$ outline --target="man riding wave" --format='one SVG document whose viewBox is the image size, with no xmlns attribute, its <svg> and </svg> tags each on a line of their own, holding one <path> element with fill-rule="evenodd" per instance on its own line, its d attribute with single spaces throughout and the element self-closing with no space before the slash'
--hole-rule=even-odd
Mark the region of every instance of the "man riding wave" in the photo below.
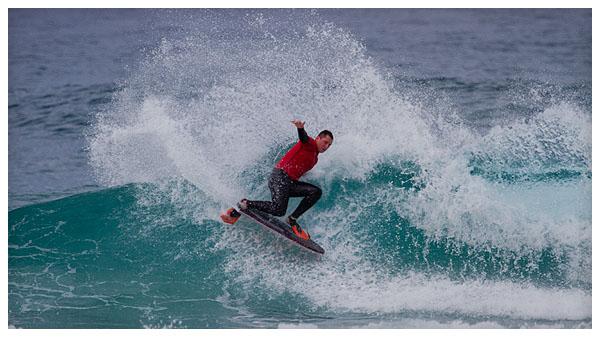
<svg viewBox="0 0 600 337">
<path fill-rule="evenodd" d="M 243 199 L 237 204 L 241 210 L 257 210 L 277 216 L 284 216 L 287 210 L 288 202 L 290 197 L 304 197 L 292 214 L 286 220 L 296 235 L 303 239 L 307 240 L 311 237 L 298 224 L 297 219 L 309 209 L 320 199 L 322 192 L 320 188 L 312 184 L 298 180 L 316 165 L 319 153 L 324 153 L 333 144 L 333 134 L 328 130 L 321 131 L 315 139 L 311 138 L 306 132 L 302 121 L 296 119 L 291 122 L 297 127 L 299 140 L 276 164 L 270 176 L 268 184 L 273 201 L 258 201 Z M 234 209 L 230 209 L 220 217 L 227 223 L 234 223 L 240 215 Z"/>
</svg>

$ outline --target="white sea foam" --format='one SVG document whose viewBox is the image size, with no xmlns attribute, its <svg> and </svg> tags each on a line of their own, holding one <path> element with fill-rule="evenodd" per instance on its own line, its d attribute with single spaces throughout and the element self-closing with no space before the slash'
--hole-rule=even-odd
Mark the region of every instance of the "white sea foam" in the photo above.
<svg viewBox="0 0 600 337">
<path fill-rule="evenodd" d="M 591 211 L 588 207 L 590 180 L 586 177 L 557 186 L 544 181 L 530 185 L 506 186 L 471 173 L 470 160 L 474 154 L 484 159 L 484 169 L 506 169 L 513 159 L 527 164 L 518 172 L 541 172 L 544 165 L 591 170 L 589 116 L 568 105 L 559 105 L 546 110 L 532 121 L 514 121 L 493 129 L 482 138 L 457 122 L 436 117 L 415 100 L 409 100 L 395 90 L 392 81 L 368 55 L 363 45 L 348 33 L 331 25 L 309 24 L 295 34 L 280 36 L 265 34 L 265 40 L 234 39 L 222 44 L 193 34 L 180 41 L 166 40 L 141 64 L 111 107 L 99 117 L 90 138 L 90 160 L 102 182 L 110 185 L 132 182 L 156 181 L 175 176 L 197 185 L 208 202 L 226 207 L 242 197 L 269 196 L 264 181 L 276 158 L 272 151 L 280 151 L 296 139 L 295 130 L 288 120 L 302 118 L 311 136 L 324 127 L 333 131 L 336 139 L 330 151 L 320 156 L 318 166 L 306 178 L 325 187 L 336 178 L 351 178 L 365 183 L 377 164 L 411 161 L 420 167 L 424 188 L 414 193 L 403 192 L 374 194 L 364 185 L 364 201 L 350 203 L 351 210 L 332 207 L 328 213 L 307 216 L 313 234 L 327 251 L 323 259 L 307 262 L 304 258 L 285 256 L 287 242 L 270 241 L 261 234 L 251 235 L 228 227 L 216 247 L 233 249 L 238 253 L 227 260 L 224 267 L 243 283 L 251 279 L 279 292 L 303 293 L 313 304 L 339 311 L 364 312 L 440 312 L 474 316 L 495 316 L 519 319 L 582 320 L 591 318 L 591 295 L 584 290 L 543 288 L 511 281 L 453 281 L 444 276 L 426 277 L 416 272 L 394 277 L 362 256 L 362 241 L 345 230 L 344 223 L 363 210 L 382 203 L 410 220 L 411 224 L 433 238 L 446 237 L 475 246 L 486 245 L 512 250 L 567 249 L 573 253 L 566 269 L 577 270 L 571 278 L 589 283 L 591 275 L 585 271 L 591 264 Z M 198 195 L 185 194 L 173 196 L 173 183 L 161 185 L 174 202 L 198 204 Z M 218 209 L 208 208 L 192 214 L 199 221 L 217 218 Z M 251 20 L 252 29 L 265 29 L 261 20 Z M 574 207 L 563 206 L 574 197 L 582 202 Z M 562 193 L 555 199 L 547 197 L 550 191 Z M 262 190 L 252 190 L 262 178 Z"/>
<path fill-rule="evenodd" d="M 337 243 L 330 242 L 323 236 L 327 253 L 320 261 L 292 255 L 285 246 L 266 242 L 259 231 L 249 238 L 247 233 L 233 230 L 225 235 L 222 244 L 241 253 L 229 260 L 225 269 L 238 276 L 240 284 L 253 284 L 259 280 L 266 288 L 281 292 L 290 292 L 304 296 L 315 306 L 323 306 L 338 312 L 369 313 L 418 313 L 431 312 L 473 317 L 490 316 L 513 319 L 572 320 L 583 320 L 591 318 L 591 294 L 585 290 L 541 288 L 531 284 L 507 281 L 454 281 L 444 276 L 428 277 L 419 273 L 407 272 L 400 276 L 391 276 L 380 266 L 375 266 L 361 255 L 360 242 L 345 233 L 336 233 Z M 315 235 L 321 235 L 317 230 Z"/>
</svg>

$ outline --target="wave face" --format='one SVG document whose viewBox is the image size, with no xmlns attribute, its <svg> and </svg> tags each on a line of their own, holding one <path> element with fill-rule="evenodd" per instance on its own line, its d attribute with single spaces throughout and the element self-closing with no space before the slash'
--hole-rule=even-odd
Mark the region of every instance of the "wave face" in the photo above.
<svg viewBox="0 0 600 337">
<path fill-rule="evenodd" d="M 205 328 L 254 327 L 512 327 L 591 327 L 591 114 L 585 102 L 567 99 L 558 91 L 545 87 L 553 97 L 520 116 L 511 111 L 487 122 L 485 130 L 475 128 L 440 96 L 424 98 L 423 93 L 438 87 L 462 86 L 451 79 L 439 79 L 424 85 L 420 79 L 396 79 L 369 56 L 365 45 L 345 30 L 305 11 L 295 19 L 294 29 L 283 20 L 252 12 L 240 20 L 245 29 L 206 30 L 222 17 L 187 27 L 182 38 L 166 38 L 144 58 L 87 132 L 89 160 L 103 189 L 9 211 L 9 323 L 17 327 L 172 327 Z M 332 130 L 336 140 L 305 179 L 322 187 L 324 194 L 318 204 L 301 218 L 306 228 L 326 252 L 322 257 L 313 256 L 246 219 L 227 227 L 218 220 L 218 213 L 241 198 L 268 199 L 267 177 L 274 163 L 296 140 L 291 118 L 302 118 L 311 136 L 325 128 Z"/>
</svg>

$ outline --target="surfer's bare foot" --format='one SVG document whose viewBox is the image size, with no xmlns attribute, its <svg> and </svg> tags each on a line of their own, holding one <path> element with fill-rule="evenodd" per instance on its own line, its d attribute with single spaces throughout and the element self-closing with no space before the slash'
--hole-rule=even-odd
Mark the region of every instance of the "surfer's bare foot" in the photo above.
<svg viewBox="0 0 600 337">
<path fill-rule="evenodd" d="M 246 199 L 242 199 L 238 204 L 238 205 L 241 210 L 246 210 L 248 207 L 247 202 L 249 201 Z"/>
</svg>

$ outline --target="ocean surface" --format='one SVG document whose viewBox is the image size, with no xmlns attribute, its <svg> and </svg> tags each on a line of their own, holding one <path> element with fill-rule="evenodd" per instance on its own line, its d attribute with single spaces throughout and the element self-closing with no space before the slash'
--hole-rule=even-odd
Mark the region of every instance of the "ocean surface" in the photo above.
<svg viewBox="0 0 600 337">
<path fill-rule="evenodd" d="M 592 10 L 584 10 L 119 10 L 48 10 L 8 9 L 9 47 L 8 326 L 29 328 L 592 328 L 592 221 L 591 198 Z M 326 128 L 334 132 L 335 142 L 304 179 L 323 188 L 323 198 L 299 220 L 326 252 L 322 257 L 307 252 L 245 218 L 232 227 L 221 223 L 217 214 L 243 197 L 268 200 L 267 178 L 276 160 L 298 139 L 291 118 L 304 119 L 310 136 Z"/>
</svg>

